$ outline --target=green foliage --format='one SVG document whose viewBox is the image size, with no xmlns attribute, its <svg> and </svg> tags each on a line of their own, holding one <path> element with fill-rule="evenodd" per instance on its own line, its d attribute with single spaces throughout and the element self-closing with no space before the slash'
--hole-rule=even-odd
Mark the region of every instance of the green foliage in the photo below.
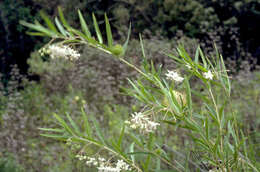
<svg viewBox="0 0 260 172">
<path fill-rule="evenodd" d="M 65 20 L 63 13 L 59 7 L 59 17 L 52 22 L 42 11 L 41 15 L 45 24 L 22 22 L 38 35 L 50 36 L 55 44 L 59 43 L 79 48 L 82 53 L 81 57 L 78 61 L 72 62 L 61 59 L 52 59 L 46 56 L 40 56 L 38 52 L 33 53 L 29 61 L 31 72 L 40 76 L 40 83 L 31 83 L 24 84 L 24 90 L 19 90 L 16 86 L 8 97 L 0 97 L 5 104 L 0 112 L 0 116 L 4 117 L 1 124 L 0 147 L 5 151 L 14 152 L 19 161 L 26 167 L 27 171 L 96 171 L 95 167 L 87 167 L 83 161 L 75 158 L 80 155 L 108 157 L 111 164 L 121 159 L 138 171 L 191 171 L 195 170 L 202 171 L 217 170 L 218 167 L 223 171 L 255 171 L 259 168 L 258 133 L 259 120 L 255 120 L 259 110 L 259 77 L 257 72 L 253 73 L 248 72 L 246 77 L 238 76 L 237 80 L 229 79 L 223 59 L 218 52 L 211 56 L 203 52 L 203 48 L 193 46 L 197 41 L 184 37 L 183 41 L 187 47 L 180 46 L 172 52 L 164 52 L 168 59 L 162 57 L 161 50 L 172 49 L 172 44 L 154 39 L 140 40 L 141 48 L 137 40 L 128 41 L 130 36 L 130 30 L 124 34 L 129 36 L 122 46 L 112 38 L 111 24 L 105 14 L 105 27 L 101 27 L 97 19 L 93 17 L 93 25 L 89 22 L 91 18 L 84 19 L 86 15 L 78 11 L 79 24 L 80 30 L 71 27 L 70 22 Z M 154 133 L 144 134 L 137 129 L 133 130 L 125 121 L 132 117 L 130 113 L 141 111 L 153 120 L 161 124 Z M 186 77 L 182 83 L 176 83 L 165 79 L 165 73 L 167 69 L 176 69 Z M 205 78 L 204 72 L 210 71 L 215 75 L 213 80 Z M 61 141 L 56 142 L 37 135 L 41 134 Z M 126 94 L 136 99 L 136 101 L 119 93 L 119 88 Z M 85 44 L 90 45 L 95 49 L 79 46 Z M 17 149 L 16 145 L 23 145 L 23 149 Z M 130 78 L 127 86 L 125 78 Z M 4 92 L 0 89 L 0 96 Z M 93 33 L 91 28 L 96 29 Z"/>
<path fill-rule="evenodd" d="M 113 41 L 111 29 L 107 16 L 105 15 L 106 30 L 107 36 L 107 45 L 103 43 L 103 39 L 95 16 L 94 13 L 92 14 L 94 29 L 95 27 L 96 36 L 97 40 L 93 37 L 91 35 L 89 31 L 85 21 L 80 11 L 79 12 L 79 18 L 81 22 L 81 26 L 84 33 L 71 27 L 66 20 L 60 7 L 59 8 L 59 17 L 62 23 L 62 26 L 58 18 L 55 18 L 56 26 L 58 28 L 59 32 L 57 32 L 57 30 L 54 25 L 47 16 L 42 13 L 41 13 L 44 20 L 47 26 L 47 28 L 43 26 L 38 22 L 36 20 L 35 24 L 32 24 L 25 21 L 20 21 L 20 25 L 21 24 L 33 30 L 38 31 L 36 32 L 29 32 L 29 34 L 36 36 L 47 36 L 53 38 L 53 39 L 58 38 L 63 38 L 64 40 L 64 44 L 73 42 L 77 43 L 81 43 L 82 41 L 96 48 L 98 48 L 104 51 L 115 55 L 116 56 L 122 56 L 125 51 L 124 48 L 126 48 L 125 46 L 115 45 L 114 47 L 113 42 Z M 129 36 L 128 37 L 125 43 L 126 45 L 129 39 Z M 73 38 L 77 37 L 80 39 L 75 39 Z M 130 27 L 129 29 L 129 34 L 127 34 L 130 35 Z"/>
<path fill-rule="evenodd" d="M 0 171 L 3 172 L 24 172 L 25 170 L 18 164 L 17 163 L 10 155 L 8 155 L 4 157 L 1 156 L 1 153 L 0 155 Z"/>
<path fill-rule="evenodd" d="M 246 138 L 244 133 L 238 125 L 236 113 L 232 110 L 231 87 L 231 83 L 224 62 L 223 58 L 216 49 L 215 55 L 210 59 L 203 52 L 199 46 L 196 50 L 194 58 L 188 54 L 183 46 L 178 46 L 176 50 L 177 54 L 172 54 L 166 53 L 167 56 L 173 59 L 184 74 L 184 79 L 174 72 L 168 71 L 167 78 L 174 81 L 169 82 L 164 79 L 163 75 L 163 70 L 161 66 L 156 68 L 153 63 L 148 61 L 143 47 L 143 42 L 140 35 L 141 48 L 143 57 L 143 62 L 139 68 L 122 57 L 122 50 L 119 54 L 111 49 L 112 43 L 112 37 L 110 25 L 105 14 L 107 39 L 108 45 L 103 44 L 103 39 L 95 16 L 93 13 L 93 19 L 97 40 L 91 37 L 84 20 L 79 11 L 79 16 L 85 34 L 69 26 L 60 10 L 59 15 L 64 27 L 56 33 L 44 27 L 38 23 L 32 24 L 22 21 L 21 24 L 55 39 L 61 39 L 62 43 L 71 43 L 75 42 L 92 46 L 114 56 L 120 61 L 137 71 L 140 75 L 136 80 L 129 80 L 132 89 L 125 89 L 127 94 L 137 99 L 143 109 L 138 113 L 132 114 L 132 119 L 125 122 L 131 126 L 126 128 L 125 124 L 122 124 L 120 132 L 116 132 L 119 137 L 110 137 L 106 126 L 100 127 L 102 121 L 98 121 L 97 117 L 87 114 L 83 106 L 81 112 L 83 121 L 80 123 L 74 120 L 72 116 L 68 113 L 64 117 L 54 112 L 54 117 L 59 125 L 59 128 L 38 128 L 43 131 L 42 136 L 53 138 L 67 142 L 71 147 L 71 149 L 76 151 L 80 161 L 86 157 L 96 156 L 97 155 L 106 157 L 112 154 L 113 161 L 122 160 L 126 163 L 131 166 L 131 170 L 138 171 L 150 171 L 153 169 L 161 170 L 174 169 L 178 171 L 187 170 L 194 166 L 198 170 L 209 170 L 210 166 L 223 171 L 257 171 L 257 162 L 253 159 L 249 158 L 247 151 L 249 142 Z M 174 129 L 182 129 L 187 132 L 183 134 L 190 137 L 189 147 L 185 155 L 179 154 L 186 158 L 190 158 L 190 154 L 199 154 L 200 158 L 195 164 L 188 161 L 181 161 L 171 153 L 176 151 L 167 143 L 163 142 L 167 136 L 164 124 Z M 200 93 L 198 89 L 191 87 L 190 81 L 192 78 L 201 83 L 201 88 L 206 91 Z M 198 99 L 198 103 L 201 104 L 200 108 L 196 107 L 196 103 L 193 99 Z M 157 125 L 161 125 L 160 130 L 154 131 Z M 140 129 L 139 133 L 131 130 L 131 128 Z M 143 128 L 141 123 L 143 120 L 147 122 Z M 153 124 L 152 131 L 148 126 Z M 113 162 L 110 158 L 107 163 Z M 56 22 L 57 27 L 62 27 Z M 119 46 L 121 51 L 123 46 Z M 152 121 L 158 121 L 158 123 Z"/>
</svg>

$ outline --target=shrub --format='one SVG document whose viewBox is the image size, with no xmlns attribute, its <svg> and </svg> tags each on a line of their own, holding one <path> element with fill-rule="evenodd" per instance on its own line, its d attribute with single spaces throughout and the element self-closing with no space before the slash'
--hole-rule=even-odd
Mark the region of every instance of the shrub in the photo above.
<svg viewBox="0 0 260 172">
<path fill-rule="evenodd" d="M 124 45 L 114 44 L 111 32 L 110 24 L 105 14 L 107 44 L 105 44 L 99 29 L 95 16 L 93 18 L 97 39 L 93 38 L 79 10 L 79 16 L 83 32 L 75 29 L 68 25 L 60 11 L 59 16 L 64 28 L 58 25 L 59 31 L 55 30 L 54 26 L 46 28 L 38 24 L 32 24 L 22 21 L 22 24 L 49 37 L 62 39 L 52 44 L 63 49 L 68 41 L 72 47 L 74 42 L 81 44 L 87 44 L 103 51 L 113 56 L 118 60 L 135 70 L 139 75 L 136 79 L 130 80 L 131 89 L 124 89 L 127 94 L 137 99 L 140 107 L 125 122 L 121 121 L 121 130 L 113 131 L 113 137 L 109 135 L 109 128 L 103 123 L 102 119 L 89 114 L 83 105 L 81 113 L 81 121 L 76 120 L 67 112 L 65 121 L 59 114 L 54 113 L 54 117 L 59 125 L 54 128 L 40 128 L 43 132 L 43 136 L 64 140 L 75 154 L 75 158 L 100 171 L 149 171 L 153 169 L 160 170 L 175 170 L 179 171 L 191 169 L 217 171 L 257 171 L 258 163 L 248 153 L 247 148 L 251 146 L 249 140 L 238 124 L 236 114 L 232 108 L 231 89 L 231 83 L 222 57 L 217 50 L 211 61 L 198 46 L 193 59 L 181 45 L 176 49 L 177 55 L 166 53 L 166 55 L 175 61 L 177 70 L 166 70 L 161 67 L 155 67 L 153 61 L 149 62 L 144 51 L 142 38 L 140 38 L 143 61 L 140 66 L 135 65 L 123 58 L 127 48 L 130 31 Z M 183 131 L 183 135 L 170 136 L 175 134 L 167 128 Z M 193 79 L 201 84 L 197 87 L 189 84 Z M 171 144 L 183 139 L 183 145 Z M 191 137 L 186 141 L 180 136 Z M 60 55 L 55 57 L 59 60 Z"/>
</svg>

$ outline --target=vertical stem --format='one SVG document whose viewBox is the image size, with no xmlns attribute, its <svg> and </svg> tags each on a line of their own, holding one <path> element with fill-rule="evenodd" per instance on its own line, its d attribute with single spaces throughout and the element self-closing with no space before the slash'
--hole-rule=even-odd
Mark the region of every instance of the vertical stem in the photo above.
<svg viewBox="0 0 260 172">
<path fill-rule="evenodd" d="M 209 92 L 213 101 L 213 103 L 215 107 L 217 117 L 218 123 L 219 132 L 220 136 L 220 140 L 221 152 L 223 152 L 223 144 L 222 131 L 220 118 L 218 108 L 216 103 L 215 98 L 212 92 L 211 87 L 209 84 Z"/>
</svg>

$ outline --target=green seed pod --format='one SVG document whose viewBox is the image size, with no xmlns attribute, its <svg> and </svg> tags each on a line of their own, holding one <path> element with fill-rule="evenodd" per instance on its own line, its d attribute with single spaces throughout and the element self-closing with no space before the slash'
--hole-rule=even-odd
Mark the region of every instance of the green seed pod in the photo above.
<svg viewBox="0 0 260 172">
<path fill-rule="evenodd" d="M 180 105 L 185 106 L 187 103 L 186 98 L 186 94 L 182 92 L 176 91 L 173 90 L 173 93 L 177 101 Z M 163 101 L 163 105 L 168 106 L 166 107 L 170 107 L 170 105 L 168 101 L 167 97 L 164 97 Z"/>
<path fill-rule="evenodd" d="M 124 50 L 122 46 L 118 44 L 117 44 L 111 48 L 111 52 L 115 55 L 118 56 L 122 54 Z"/>
</svg>

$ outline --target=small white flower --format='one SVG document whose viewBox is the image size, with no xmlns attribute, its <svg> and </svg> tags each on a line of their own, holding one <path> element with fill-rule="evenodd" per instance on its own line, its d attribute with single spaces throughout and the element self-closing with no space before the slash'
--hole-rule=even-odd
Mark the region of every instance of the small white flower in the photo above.
<svg viewBox="0 0 260 172">
<path fill-rule="evenodd" d="M 131 168 L 127 163 L 122 160 L 118 160 L 117 163 L 111 163 L 104 158 L 102 157 L 95 158 L 93 157 L 88 157 L 81 155 L 76 155 L 76 157 L 80 159 L 80 158 L 87 159 L 86 164 L 88 166 L 92 166 L 97 168 L 98 170 L 98 172 L 118 172 L 130 170 Z"/>
<path fill-rule="evenodd" d="M 159 126 L 160 124 L 150 120 L 150 118 L 144 115 L 144 114 L 140 112 L 136 112 L 132 114 L 132 117 L 130 121 L 129 120 L 130 124 L 130 127 L 134 129 L 138 129 L 137 128 L 143 133 L 149 133 L 154 132 L 157 128 L 158 124 Z"/>
<path fill-rule="evenodd" d="M 48 47 L 48 53 L 52 59 L 57 58 L 64 58 L 68 60 L 77 60 L 80 56 L 80 54 L 75 50 L 67 46 L 63 45 L 57 46 L 59 45 L 52 45 Z"/>
<path fill-rule="evenodd" d="M 124 170 L 128 170 L 129 169 L 129 165 L 122 160 L 118 160 L 116 166 L 116 168 Z"/>
<path fill-rule="evenodd" d="M 181 82 L 185 79 L 184 78 L 180 76 L 177 72 L 168 70 L 168 74 L 167 72 L 166 75 L 167 79 L 172 80 L 173 80 L 180 83 Z"/>
<path fill-rule="evenodd" d="M 213 79 L 213 75 L 211 71 L 209 70 L 208 72 L 204 72 L 203 75 L 206 79 L 212 80 Z"/>
</svg>

